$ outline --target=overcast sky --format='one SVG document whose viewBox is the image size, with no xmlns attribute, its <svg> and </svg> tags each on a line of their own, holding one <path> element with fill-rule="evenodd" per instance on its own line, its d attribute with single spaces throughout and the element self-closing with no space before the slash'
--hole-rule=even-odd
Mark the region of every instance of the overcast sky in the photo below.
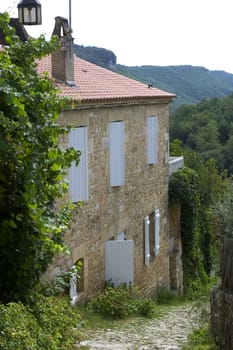
<svg viewBox="0 0 233 350">
<path fill-rule="evenodd" d="M 94 46 L 101 47 L 111 50 L 116 54 L 118 63 L 131 66 L 140 65 L 181 65 L 188 64 L 194 66 L 202 66 L 212 70 L 224 70 L 233 74 L 233 0 L 227 0 L 109 0 L 72 0 L 72 26 L 75 43 L 86 46 Z M 69 0 L 41 0 L 43 24 L 35 27 L 25 27 L 33 37 L 43 33 L 49 38 L 54 26 L 54 17 L 59 16 L 68 17 L 69 11 Z M 17 1 L 11 0 L 0 0 L 0 11 L 9 10 L 12 17 L 17 17 Z"/>
</svg>

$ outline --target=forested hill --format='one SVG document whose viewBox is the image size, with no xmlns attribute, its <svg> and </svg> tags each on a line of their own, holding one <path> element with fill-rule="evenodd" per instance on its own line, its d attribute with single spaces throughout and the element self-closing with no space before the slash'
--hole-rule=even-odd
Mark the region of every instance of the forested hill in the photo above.
<svg viewBox="0 0 233 350">
<path fill-rule="evenodd" d="M 154 86 L 176 94 L 177 95 L 177 99 L 174 104 L 176 107 L 182 104 L 195 104 L 205 98 L 223 97 L 232 93 L 233 91 L 233 74 L 230 74 L 223 71 L 211 71 L 203 67 L 196 67 L 187 65 L 181 66 L 151 66 L 129 67 L 117 65 L 117 71 L 122 74 L 124 74 L 142 82 L 150 84 Z"/>
<path fill-rule="evenodd" d="M 233 91 L 233 74 L 222 71 L 211 71 L 203 67 L 196 67 L 188 65 L 176 66 L 139 66 L 133 67 L 116 64 L 116 55 L 111 51 L 104 49 L 93 47 L 87 47 L 75 45 L 75 52 L 79 57 L 106 68 L 111 69 L 117 72 L 147 84 L 151 84 L 154 86 L 176 94 L 177 98 L 173 103 L 173 108 L 175 108 L 182 104 L 194 104 L 205 98 L 223 97 L 232 93 Z"/>
</svg>

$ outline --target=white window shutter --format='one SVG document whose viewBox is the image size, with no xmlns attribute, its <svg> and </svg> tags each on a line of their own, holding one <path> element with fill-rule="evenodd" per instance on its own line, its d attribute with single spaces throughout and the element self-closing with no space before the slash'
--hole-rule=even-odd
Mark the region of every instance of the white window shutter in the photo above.
<svg viewBox="0 0 233 350">
<path fill-rule="evenodd" d="M 155 116 L 151 116 L 147 118 L 147 135 L 148 139 L 147 154 L 147 160 L 148 164 L 154 164 L 158 162 L 158 117 Z"/>
<path fill-rule="evenodd" d="M 113 283 L 115 287 L 119 286 L 120 284 L 124 283 L 128 286 L 133 285 L 134 281 L 134 244 L 133 240 L 111 240 L 105 242 L 105 280 Z"/>
<path fill-rule="evenodd" d="M 80 161 L 77 167 L 74 161 L 70 169 L 70 193 L 72 202 L 84 201 L 88 200 L 88 146 L 87 131 L 87 127 L 85 126 L 83 127 L 78 127 L 70 130 L 69 135 L 69 147 L 72 147 L 77 150 L 81 151 Z"/>
<path fill-rule="evenodd" d="M 146 216 L 144 220 L 144 227 L 145 243 L 145 265 L 149 265 L 150 258 L 150 254 L 149 237 L 149 227 L 150 223 L 149 216 Z"/>
<path fill-rule="evenodd" d="M 110 147 L 110 185 L 113 186 L 119 186 L 124 185 L 124 124 L 123 120 L 118 122 L 114 122 L 110 123 L 109 127 Z"/>
<path fill-rule="evenodd" d="M 154 242 L 155 240 L 155 245 L 154 249 L 155 251 L 155 255 L 158 255 L 160 247 L 160 213 L 159 209 L 156 209 L 154 213 L 155 217 L 154 216 L 155 220 L 154 219 L 155 223 L 155 226 L 154 224 L 155 232 L 155 238 Z"/>
</svg>

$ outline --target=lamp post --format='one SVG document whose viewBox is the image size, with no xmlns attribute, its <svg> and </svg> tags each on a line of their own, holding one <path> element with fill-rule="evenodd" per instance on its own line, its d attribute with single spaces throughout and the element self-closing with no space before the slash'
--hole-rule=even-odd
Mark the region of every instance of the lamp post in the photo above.
<svg viewBox="0 0 233 350">
<path fill-rule="evenodd" d="M 24 25 L 40 25 L 42 22 L 41 9 L 41 5 L 39 1 L 40 0 L 21 0 L 18 5 L 18 15 L 19 23 L 23 24 Z"/>
<path fill-rule="evenodd" d="M 70 29 L 72 29 L 72 22 L 71 24 L 72 20 L 72 14 L 71 16 L 72 12 L 72 7 L 71 0 L 69 0 L 69 21 Z"/>
</svg>

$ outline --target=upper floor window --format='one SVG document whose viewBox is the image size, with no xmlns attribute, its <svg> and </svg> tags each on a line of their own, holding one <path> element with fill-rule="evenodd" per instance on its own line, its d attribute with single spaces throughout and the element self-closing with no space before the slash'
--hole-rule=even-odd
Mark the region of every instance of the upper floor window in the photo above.
<svg viewBox="0 0 233 350">
<path fill-rule="evenodd" d="M 147 163 L 150 164 L 154 164 L 158 162 L 158 117 L 156 116 L 149 116 L 151 117 L 147 117 Z"/>
<path fill-rule="evenodd" d="M 109 127 L 110 150 L 110 186 L 119 186 L 124 185 L 124 123 L 125 122 L 121 121 L 110 122 Z"/>
<path fill-rule="evenodd" d="M 69 133 L 69 147 L 72 147 L 77 150 L 81 151 L 80 163 L 76 166 L 75 162 L 72 163 L 70 170 L 70 193 L 72 202 L 84 201 L 88 200 L 88 144 L 87 129 L 86 125 L 81 127 L 71 129 Z"/>
</svg>

